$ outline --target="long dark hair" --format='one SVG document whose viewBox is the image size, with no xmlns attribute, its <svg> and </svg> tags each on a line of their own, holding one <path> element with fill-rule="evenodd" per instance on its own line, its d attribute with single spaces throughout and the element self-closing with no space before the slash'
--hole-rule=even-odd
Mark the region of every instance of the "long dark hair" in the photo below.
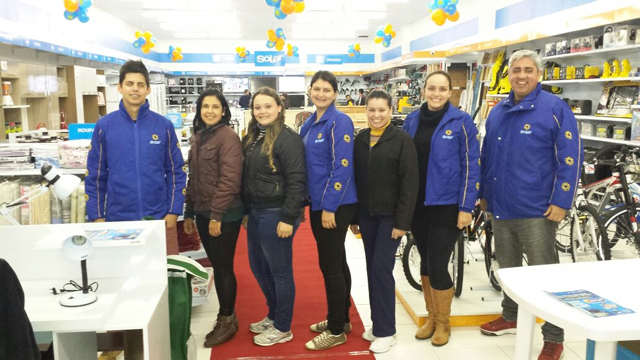
<svg viewBox="0 0 640 360">
<path fill-rule="evenodd" d="M 368 105 L 370 99 L 379 98 L 386 100 L 388 104 L 389 108 L 392 108 L 392 97 L 386 91 L 378 89 L 375 89 L 370 92 L 367 96 L 365 102 L 366 105 Z"/>
<path fill-rule="evenodd" d="M 210 96 L 214 96 L 220 101 L 222 108 L 223 113 L 221 118 L 220 123 L 227 125 L 229 124 L 231 116 L 231 112 L 228 103 L 223 94 L 219 90 L 215 89 L 207 89 L 199 96 L 197 100 L 196 113 L 193 121 L 194 133 L 196 133 L 206 128 L 206 125 L 202 119 L 201 112 L 202 104 L 205 98 Z"/>
<path fill-rule="evenodd" d="M 263 154 L 267 155 L 269 161 L 269 165 L 273 172 L 277 171 L 274 165 L 272 150 L 275 142 L 280 133 L 285 125 L 285 107 L 277 92 L 273 89 L 268 87 L 262 87 L 253 94 L 251 101 L 251 119 L 248 126 L 246 135 L 243 140 L 243 147 L 246 151 L 257 138 L 259 133 L 258 123 L 254 113 L 254 99 L 259 95 L 263 95 L 271 97 L 282 110 L 278 114 L 276 120 L 267 128 L 263 144 L 261 150 Z"/>
</svg>

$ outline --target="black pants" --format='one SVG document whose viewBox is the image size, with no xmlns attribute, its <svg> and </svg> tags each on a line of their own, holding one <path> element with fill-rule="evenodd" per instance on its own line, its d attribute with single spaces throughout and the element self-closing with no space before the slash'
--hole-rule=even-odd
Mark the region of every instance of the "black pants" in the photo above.
<svg viewBox="0 0 640 360">
<path fill-rule="evenodd" d="M 220 306 L 219 314 L 223 316 L 230 316 L 234 313 L 237 289 L 236 277 L 234 271 L 234 259 L 236 246 L 242 220 L 231 222 L 222 222 L 220 236 L 216 237 L 212 237 L 209 233 L 209 224 L 210 220 L 207 216 L 196 215 L 196 225 L 205 250 L 214 270 L 214 282 Z"/>
<path fill-rule="evenodd" d="M 452 287 L 453 283 L 447 267 L 456 242 L 462 231 L 455 226 L 451 226 L 452 221 L 430 221 L 428 213 L 423 206 L 417 206 L 415 211 L 411 229 L 419 251 L 421 259 L 421 276 L 430 276 L 431 287 L 437 290 L 446 290 Z"/>
<path fill-rule="evenodd" d="M 350 322 L 349 313 L 350 305 L 351 275 L 346 259 L 344 244 L 347 230 L 356 210 L 357 204 L 341 205 L 335 213 L 336 227 L 332 229 L 327 229 L 322 226 L 322 210 L 311 212 L 310 218 L 311 226 L 317 245 L 320 268 L 323 274 L 328 307 L 328 328 L 334 336 L 344 332 L 344 323 Z"/>
</svg>

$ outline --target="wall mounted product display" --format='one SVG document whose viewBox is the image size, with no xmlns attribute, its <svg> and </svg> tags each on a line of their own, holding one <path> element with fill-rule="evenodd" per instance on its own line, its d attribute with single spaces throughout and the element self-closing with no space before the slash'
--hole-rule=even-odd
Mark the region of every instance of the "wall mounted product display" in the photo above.
<svg viewBox="0 0 640 360">
<path fill-rule="evenodd" d="M 222 88 L 224 94 L 237 93 L 243 93 L 245 89 L 249 89 L 249 78 L 245 78 L 225 77 L 222 81 Z"/>
<path fill-rule="evenodd" d="M 631 117 L 631 106 L 637 103 L 640 87 L 638 83 L 632 82 L 613 82 L 605 85 L 603 89 L 596 113 L 596 115 L 618 117 Z"/>
</svg>

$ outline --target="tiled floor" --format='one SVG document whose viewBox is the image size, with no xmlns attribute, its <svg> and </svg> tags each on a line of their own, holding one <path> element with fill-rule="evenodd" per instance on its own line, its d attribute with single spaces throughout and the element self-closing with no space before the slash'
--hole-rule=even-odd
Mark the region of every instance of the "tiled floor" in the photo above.
<svg viewBox="0 0 640 360">
<path fill-rule="evenodd" d="M 400 359 L 479 360 L 503 360 L 515 359 L 515 335 L 493 337 L 482 335 L 477 327 L 459 327 L 453 328 L 451 339 L 447 345 L 439 348 L 433 347 L 429 341 L 421 341 L 414 338 L 417 327 L 398 300 L 396 306 L 396 318 L 398 343 L 387 353 L 376 355 L 377 359 L 395 360 Z M 473 262 L 473 255 L 468 255 L 470 265 L 466 268 L 463 295 L 453 303 L 453 313 L 477 314 L 492 313 L 499 313 L 500 302 L 491 299 L 500 297 L 498 293 L 486 287 L 486 276 L 482 262 Z M 362 242 L 349 233 L 346 243 L 347 254 L 353 281 L 352 296 L 365 327 L 371 326 L 364 253 Z M 198 360 L 209 360 L 211 350 L 202 348 L 204 336 L 210 329 L 218 307 L 216 297 L 212 293 L 208 303 L 193 309 L 191 330 L 195 336 Z M 565 360 L 586 359 L 586 339 L 565 334 Z M 398 259 L 396 272 L 397 288 L 403 288 L 403 296 L 412 298 L 418 308 L 424 306 L 419 302 L 422 297 L 420 292 L 410 289 L 400 270 L 401 264 Z M 534 344 L 534 355 L 531 359 L 536 359 L 543 343 L 538 324 Z M 470 291 L 469 287 L 481 288 L 481 291 Z M 483 302 L 482 297 L 491 300 Z M 472 247 L 471 253 L 475 253 Z"/>
</svg>

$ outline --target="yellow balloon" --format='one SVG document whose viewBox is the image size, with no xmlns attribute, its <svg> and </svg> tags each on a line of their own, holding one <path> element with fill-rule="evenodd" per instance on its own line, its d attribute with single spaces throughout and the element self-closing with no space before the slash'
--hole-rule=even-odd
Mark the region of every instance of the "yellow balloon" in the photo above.
<svg viewBox="0 0 640 360">
<path fill-rule="evenodd" d="M 356 54 L 352 53 L 347 54 L 350 56 L 348 57 L 354 57 L 354 55 Z"/>
<path fill-rule="evenodd" d="M 375 39 L 374 37 L 374 42 L 377 44 L 381 43 L 383 40 L 383 38 L 381 37 L 376 37 Z"/>
<path fill-rule="evenodd" d="M 182 60 L 183 59 L 183 55 L 180 53 L 178 57 L 178 60 Z"/>
<path fill-rule="evenodd" d="M 305 8 L 305 4 L 304 1 L 300 1 L 302 2 L 295 2 L 294 5 L 294 11 L 295 13 L 299 13 L 303 12 Z"/>
<path fill-rule="evenodd" d="M 148 41 L 150 41 L 151 37 L 152 37 L 152 33 L 148 31 L 146 31 L 141 35 Z"/>
<path fill-rule="evenodd" d="M 384 26 L 384 30 L 383 30 L 385 34 L 389 34 L 392 30 L 392 25 L 388 23 Z"/>
<path fill-rule="evenodd" d="M 241 47 L 236 47 L 236 49 L 235 49 L 237 53 L 239 53 L 243 50 L 242 49 Z"/>
<path fill-rule="evenodd" d="M 292 0 L 282 0 L 280 4 L 280 7 L 283 13 L 287 15 L 289 15 L 293 13 L 295 9 L 294 1 Z"/>
<path fill-rule="evenodd" d="M 361 47 L 360 44 L 355 44 L 354 49 L 356 51 L 361 51 Z"/>
<path fill-rule="evenodd" d="M 446 20 L 445 13 L 442 9 L 438 9 L 431 13 L 431 17 L 435 24 L 439 26 L 442 26 L 445 22 Z"/>
<path fill-rule="evenodd" d="M 453 15 L 449 15 L 445 13 L 448 20 L 452 21 L 453 22 L 457 21 L 459 19 L 460 15 L 458 11 L 456 11 Z"/>
<path fill-rule="evenodd" d="M 392 38 L 395 38 L 396 36 L 396 32 L 395 31 L 391 31 L 390 34 Z"/>
<path fill-rule="evenodd" d="M 77 2 L 77 0 L 65 0 L 64 2 L 64 6 L 66 10 L 70 12 L 74 12 L 78 10 L 79 6 Z"/>
<path fill-rule="evenodd" d="M 148 54 L 150 51 L 150 49 L 146 44 L 142 46 L 141 49 L 143 53 Z"/>
<path fill-rule="evenodd" d="M 138 31 L 136 31 L 135 34 L 135 38 L 137 39 L 141 37 L 142 36 L 142 32 Z"/>
</svg>

